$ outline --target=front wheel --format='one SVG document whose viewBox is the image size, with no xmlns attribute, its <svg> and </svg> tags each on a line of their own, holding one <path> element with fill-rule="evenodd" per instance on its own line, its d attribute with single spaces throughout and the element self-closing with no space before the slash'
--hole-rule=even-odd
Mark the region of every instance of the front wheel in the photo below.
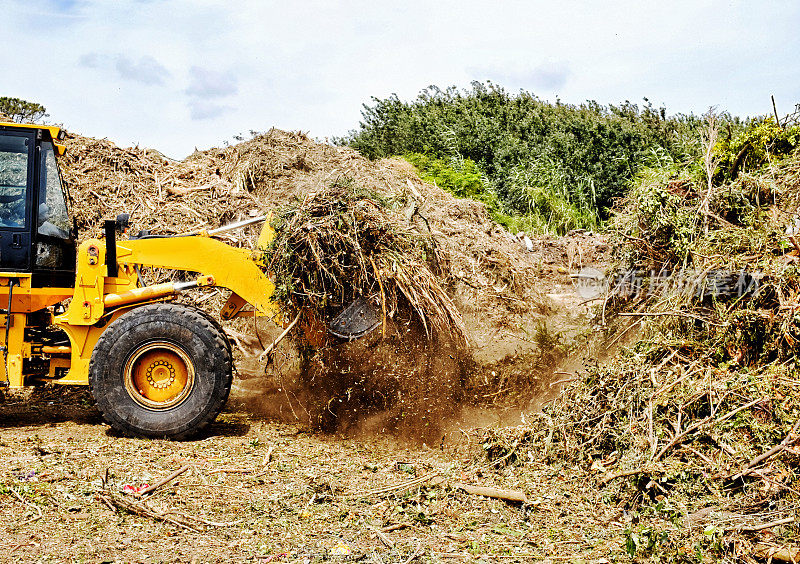
<svg viewBox="0 0 800 564">
<path fill-rule="evenodd" d="M 92 393 L 105 421 L 118 431 L 141 436 L 180 439 L 187 438 L 212 422 L 217 416 L 227 400 L 232 382 L 232 359 L 227 341 L 219 326 L 199 311 L 178 304 L 162 303 L 142 306 L 124 314 L 107 327 L 96 344 L 90 364 L 89 377 Z"/>
</svg>

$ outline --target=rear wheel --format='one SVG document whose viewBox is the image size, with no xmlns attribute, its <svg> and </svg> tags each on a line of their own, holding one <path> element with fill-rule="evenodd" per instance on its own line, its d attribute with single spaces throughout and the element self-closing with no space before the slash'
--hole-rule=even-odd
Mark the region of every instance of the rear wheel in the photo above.
<svg viewBox="0 0 800 564">
<path fill-rule="evenodd" d="M 232 380 L 232 363 L 229 345 L 219 325 L 200 312 L 179 304 L 147 304 L 123 315 L 104 330 L 93 351 L 89 376 L 92 393 L 106 422 L 116 429 L 125 433 L 151 437 L 186 438 L 202 429 L 215 419 L 227 400 Z"/>
</svg>

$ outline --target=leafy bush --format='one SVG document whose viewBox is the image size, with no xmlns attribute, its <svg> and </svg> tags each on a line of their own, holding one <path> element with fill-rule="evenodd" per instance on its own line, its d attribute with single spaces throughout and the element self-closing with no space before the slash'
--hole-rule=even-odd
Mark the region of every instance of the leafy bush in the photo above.
<svg viewBox="0 0 800 564">
<path fill-rule="evenodd" d="M 419 153 L 407 153 L 402 157 L 415 166 L 419 172 L 422 179 L 436 185 L 459 198 L 470 198 L 483 202 L 492 216 L 497 214 L 501 208 L 497 195 L 493 192 L 487 179 L 472 160 L 455 158 L 442 159 Z"/>
<path fill-rule="evenodd" d="M 427 154 L 439 159 L 462 158 L 474 162 L 485 175 L 508 215 L 534 216 L 559 223 L 551 230 L 562 231 L 565 226 L 590 227 L 605 217 L 616 199 L 624 195 L 639 166 L 648 160 L 655 150 L 667 153 L 674 160 L 697 158 L 696 131 L 701 121 L 693 116 L 667 117 L 664 108 L 654 108 L 648 101 L 642 108 L 628 102 L 618 106 L 604 106 L 592 101 L 579 105 L 545 102 L 524 91 L 514 95 L 491 83 L 473 82 L 471 90 L 427 88 L 412 102 L 403 102 L 395 94 L 385 99 L 372 98 L 373 105 L 364 105 L 359 129 L 335 142 L 350 145 L 371 158 L 413 153 Z"/>
<path fill-rule="evenodd" d="M 553 168 L 528 169 L 520 168 L 513 171 L 516 181 L 513 193 L 510 197 L 514 211 L 510 214 L 503 212 L 509 205 L 500 201 L 489 180 L 472 160 L 455 157 L 442 159 L 419 153 L 408 153 L 403 157 L 416 167 L 422 179 L 435 184 L 457 197 L 474 199 L 484 203 L 492 219 L 512 232 L 547 233 L 563 234 L 572 229 L 583 228 L 595 229 L 598 225 L 597 215 L 585 202 L 571 203 L 567 192 L 558 183 L 559 177 L 552 174 Z"/>
<path fill-rule="evenodd" d="M 754 118 L 734 129 L 728 126 L 726 136 L 718 142 L 714 148 L 714 152 L 720 160 L 718 180 L 733 180 L 742 172 L 754 172 L 769 163 L 771 159 L 780 159 L 787 156 L 800 146 L 800 126 L 782 128 L 771 116 Z"/>
</svg>

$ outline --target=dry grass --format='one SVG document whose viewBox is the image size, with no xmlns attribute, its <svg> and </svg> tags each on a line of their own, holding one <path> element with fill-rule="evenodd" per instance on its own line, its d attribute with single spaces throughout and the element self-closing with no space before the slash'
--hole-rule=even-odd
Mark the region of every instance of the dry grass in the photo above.
<svg viewBox="0 0 800 564">
<path fill-rule="evenodd" d="M 276 238 L 267 250 L 268 269 L 275 274 L 277 282 L 277 298 L 288 306 L 300 309 L 309 308 L 324 319 L 329 319 L 356 298 L 362 296 L 372 300 L 383 313 L 385 326 L 386 318 L 394 318 L 402 308 L 411 309 L 429 337 L 433 330 L 466 344 L 465 328 L 461 315 L 430 268 L 438 267 L 434 240 L 404 227 L 402 219 L 385 198 L 354 185 L 351 181 L 340 179 L 328 188 L 312 194 L 280 210 L 273 224 L 276 230 Z"/>
<path fill-rule="evenodd" d="M 702 561 L 702 556 L 740 562 L 765 544 L 797 546 L 800 542 L 797 509 L 800 499 L 800 453 L 796 449 L 800 411 L 797 353 L 800 340 L 798 253 L 789 243 L 784 230 L 787 220 L 797 214 L 798 159 L 759 175 L 740 178 L 733 184 L 715 187 L 711 199 L 690 179 L 655 178 L 641 185 L 629 196 L 614 226 L 620 267 L 636 269 L 645 282 L 635 295 L 610 295 L 598 312 L 598 319 L 608 322 L 608 338 L 614 342 L 632 335 L 634 343 L 604 366 L 585 368 L 532 423 L 514 430 L 500 430 L 486 437 L 487 448 L 498 456 L 512 451 L 556 464 L 570 462 L 593 474 L 604 499 L 637 516 L 627 535 L 630 555 L 662 561 Z M 682 268 L 696 278 L 691 286 L 648 286 L 657 272 L 671 275 L 674 284 Z M 743 272 L 760 280 L 756 290 L 739 294 L 733 284 Z M 724 281 L 727 289 L 715 292 Z"/>
<path fill-rule="evenodd" d="M 603 504 L 574 469 L 548 466 L 527 458 L 510 466 L 489 464 L 473 436 L 456 431 L 441 449 L 379 437 L 363 437 L 359 440 L 307 434 L 295 427 L 258 420 L 243 412 L 226 413 L 197 441 L 180 443 L 119 438 L 109 434 L 92 408 L 85 407 L 80 396 L 69 398 L 56 391 L 20 404 L 6 402 L 0 409 L 6 425 L 0 432 L 0 455 L 6 463 L 0 475 L 0 505 L 6 518 L 6 531 L 0 547 L 15 559 L 55 562 L 104 560 L 176 562 L 197 561 L 316 562 L 327 561 L 404 562 L 416 554 L 420 561 L 529 560 L 621 559 L 626 516 Z M 524 506 L 472 495 L 446 485 L 418 479 L 434 472 L 449 481 L 524 491 L 531 503 Z M 185 465 L 192 468 L 143 501 L 122 488 L 150 484 Z M 138 508 L 123 510 L 112 501 L 122 499 Z"/>
</svg>

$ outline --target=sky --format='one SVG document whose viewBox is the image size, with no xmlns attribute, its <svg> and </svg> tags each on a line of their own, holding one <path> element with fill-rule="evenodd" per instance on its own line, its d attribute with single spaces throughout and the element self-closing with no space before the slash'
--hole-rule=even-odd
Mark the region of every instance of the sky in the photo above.
<svg viewBox="0 0 800 564">
<path fill-rule="evenodd" d="M 800 6 L 796 0 L 554 1 L 402 1 L 133 0 L 2 0 L 4 29 L 0 54 L 0 94 L 44 104 L 50 119 L 79 134 L 108 138 L 118 144 L 148 146 L 176 158 L 272 127 L 305 132 L 318 139 L 341 136 L 358 126 L 362 104 L 393 94 L 410 101 L 427 85 L 469 87 L 472 80 L 490 80 L 515 93 L 522 88 L 545 100 L 578 104 L 591 99 L 601 103 L 642 102 L 643 97 L 673 113 L 704 113 L 711 107 L 743 116 L 772 113 L 770 95 L 774 95 L 781 115 L 791 112 L 800 100 Z"/>
</svg>

